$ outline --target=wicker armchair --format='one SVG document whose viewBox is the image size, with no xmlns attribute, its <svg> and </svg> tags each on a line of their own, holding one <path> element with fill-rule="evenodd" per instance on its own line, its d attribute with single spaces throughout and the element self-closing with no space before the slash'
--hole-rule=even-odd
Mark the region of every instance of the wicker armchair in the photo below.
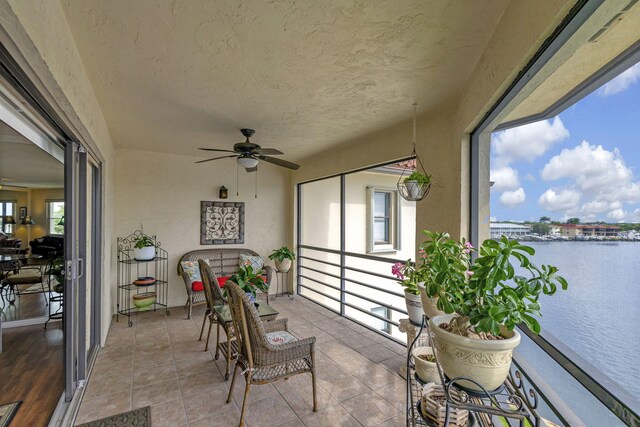
<svg viewBox="0 0 640 427">
<path fill-rule="evenodd" d="M 313 337 L 300 340 L 288 333 L 287 319 L 282 319 L 265 322 L 260 321 L 257 309 L 244 292 L 237 284 L 229 281 L 224 285 L 227 291 L 233 324 L 239 349 L 239 353 L 226 403 L 230 403 L 238 371 L 242 370 L 245 375 L 246 384 L 240 420 L 240 426 L 244 425 L 244 415 L 251 384 L 264 384 L 288 378 L 294 375 L 310 372 L 312 376 L 313 412 L 317 411 L 316 379 L 315 370 L 315 354 L 314 345 L 317 338 Z"/>
<path fill-rule="evenodd" d="M 194 306 L 206 304 L 206 299 L 204 291 L 197 292 L 192 290 L 191 281 L 188 275 L 183 270 L 181 263 L 183 261 L 196 261 L 201 259 L 206 260 L 213 269 L 214 273 L 220 277 L 225 277 L 233 275 L 238 271 L 240 255 L 259 256 L 259 254 L 249 249 L 237 248 L 224 248 L 220 249 L 207 249 L 191 251 L 183 255 L 180 259 L 177 266 L 177 272 L 183 279 L 187 294 L 187 300 L 184 306 L 188 308 L 188 318 L 191 319 L 192 309 Z M 275 270 L 270 266 L 265 266 L 264 268 L 267 279 L 266 283 L 269 287 L 275 275 Z M 266 295 L 267 303 L 269 302 L 269 296 L 267 291 Z"/>
<path fill-rule="evenodd" d="M 208 348 L 212 324 L 217 323 L 217 338 L 215 359 L 219 359 L 219 350 L 220 332 L 221 324 L 217 321 L 216 314 L 213 307 L 217 305 L 221 305 L 226 304 L 226 301 L 219 286 L 216 276 L 212 269 L 204 260 L 200 259 L 198 262 L 203 282 L 205 297 L 207 303 L 207 307 L 202 324 L 199 340 L 202 340 L 203 333 L 205 325 L 207 319 L 209 319 L 209 325 L 205 348 L 207 352 Z M 227 335 L 227 339 L 229 339 L 229 334 L 224 324 L 223 326 Z"/>
</svg>

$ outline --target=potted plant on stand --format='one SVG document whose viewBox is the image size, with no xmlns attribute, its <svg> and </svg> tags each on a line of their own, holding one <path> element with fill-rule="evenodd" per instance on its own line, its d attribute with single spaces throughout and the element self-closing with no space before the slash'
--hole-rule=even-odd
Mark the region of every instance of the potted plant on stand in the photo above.
<svg viewBox="0 0 640 427">
<path fill-rule="evenodd" d="M 134 258 L 139 261 L 144 260 L 153 260 L 155 257 L 155 244 L 153 240 L 149 235 L 141 234 L 135 237 L 133 241 L 135 242 L 134 247 Z"/>
<path fill-rule="evenodd" d="M 407 190 L 411 198 L 416 198 L 420 195 L 422 188 L 431 184 L 431 176 L 421 172 L 416 169 L 408 176 L 404 179 L 404 183 Z"/>
<path fill-rule="evenodd" d="M 418 282 L 422 281 L 422 273 L 410 259 L 403 263 L 395 263 L 392 267 L 392 274 L 401 281 L 397 282 L 405 288 L 404 292 L 406 305 L 409 318 L 411 322 L 417 325 L 421 324 L 423 313 L 419 290 L 417 286 Z"/>
<path fill-rule="evenodd" d="M 557 291 L 558 285 L 564 289 L 568 288 L 566 280 L 557 274 L 558 268 L 549 265 L 535 266 L 528 257 L 535 254 L 534 249 L 520 244 L 503 236 L 499 241 L 485 240 L 479 248 L 479 256 L 471 263 L 464 282 L 452 280 L 456 285 L 440 288 L 437 307 L 448 314 L 430 318 L 429 325 L 438 361 L 448 378 L 464 377 L 473 381 L 461 381 L 460 385 L 476 390 L 494 391 L 503 383 L 509 373 L 513 349 L 520 343 L 520 334 L 513 328 L 521 322 L 535 333 L 539 333 L 540 325 L 534 316 L 541 316 L 539 298 L 541 294 L 552 295 Z M 451 270 L 445 265 L 434 264 L 434 272 L 442 277 L 460 273 Z M 527 276 L 517 275 L 512 261 L 516 261 Z M 452 244 L 463 245 L 459 242 L 448 242 Z"/>
<path fill-rule="evenodd" d="M 231 276 L 229 280 L 239 285 L 254 303 L 256 307 L 260 304 L 257 303 L 257 291 L 268 292 L 268 287 L 264 280 L 262 270 L 258 270 L 254 271 L 251 265 L 247 265 L 240 268 L 237 273 Z"/>
<path fill-rule="evenodd" d="M 295 261 L 295 254 L 286 246 L 282 246 L 281 248 L 274 250 L 270 256 L 269 254 L 269 259 L 274 260 L 276 269 L 279 272 L 288 272 L 291 267 L 293 259 Z"/>
</svg>

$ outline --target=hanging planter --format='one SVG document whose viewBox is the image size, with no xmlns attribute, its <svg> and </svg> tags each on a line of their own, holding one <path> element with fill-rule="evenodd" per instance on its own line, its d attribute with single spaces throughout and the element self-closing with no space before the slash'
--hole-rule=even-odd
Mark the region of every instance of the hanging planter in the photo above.
<svg viewBox="0 0 640 427">
<path fill-rule="evenodd" d="M 414 104 L 413 125 L 413 150 L 411 154 L 412 161 L 406 162 L 402 173 L 397 183 L 398 190 L 402 198 L 409 201 L 418 201 L 424 199 L 428 194 L 430 190 L 432 181 L 431 175 L 427 174 L 421 160 L 417 154 L 416 149 L 416 110 L 417 104 Z"/>
</svg>

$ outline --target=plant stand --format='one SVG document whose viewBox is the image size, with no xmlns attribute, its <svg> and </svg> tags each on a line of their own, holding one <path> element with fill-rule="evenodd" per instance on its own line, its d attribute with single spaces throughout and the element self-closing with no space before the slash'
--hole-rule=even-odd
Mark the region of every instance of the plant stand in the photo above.
<svg viewBox="0 0 640 427">
<path fill-rule="evenodd" d="M 459 384 L 460 381 L 472 381 L 465 378 L 456 378 L 452 380 L 445 376 L 437 359 L 437 352 L 434 348 L 434 355 L 444 391 L 444 420 L 439 424 L 444 426 L 453 425 L 452 413 L 454 409 L 469 410 L 467 426 L 494 426 L 496 421 L 508 419 L 515 420 L 520 427 L 527 425 L 540 425 L 540 418 L 536 411 L 537 399 L 531 403 L 525 395 L 522 382 L 518 380 L 522 374 L 516 370 L 516 380 L 512 374 L 498 390 L 490 392 L 480 392 L 466 389 Z M 407 426 L 439 426 L 437 422 L 423 416 L 420 410 L 420 403 L 422 399 L 422 390 L 425 385 L 416 375 L 410 354 L 414 347 L 419 346 L 429 345 L 429 335 L 423 333 L 428 329 L 426 316 L 423 316 L 423 321 L 412 342 L 408 349 L 406 368 L 407 372 L 407 403 L 406 414 Z"/>
<path fill-rule="evenodd" d="M 292 293 L 288 291 L 288 280 L 291 269 L 287 271 L 281 271 L 275 270 L 276 278 L 276 294 L 271 298 L 274 302 L 278 296 L 282 296 L 287 295 L 291 301 L 294 298 Z M 279 291 L 282 287 L 282 292 Z"/>
<path fill-rule="evenodd" d="M 117 310 L 116 321 L 119 321 L 119 315 L 128 316 L 128 326 L 133 327 L 132 316 L 151 311 L 155 312 L 159 308 L 164 309 L 165 315 L 170 315 L 168 308 L 168 252 L 161 248 L 161 244 L 157 241 L 155 236 L 150 236 L 154 243 L 155 251 L 155 257 L 151 260 L 135 260 L 133 251 L 136 239 L 143 234 L 140 230 L 136 231 L 127 237 L 117 239 Z M 151 292 L 156 294 L 156 301 L 148 307 L 140 309 L 134 306 L 132 302 L 133 295 L 141 294 Z M 133 282 L 142 277 L 153 277 L 156 281 L 138 285 Z"/>
</svg>

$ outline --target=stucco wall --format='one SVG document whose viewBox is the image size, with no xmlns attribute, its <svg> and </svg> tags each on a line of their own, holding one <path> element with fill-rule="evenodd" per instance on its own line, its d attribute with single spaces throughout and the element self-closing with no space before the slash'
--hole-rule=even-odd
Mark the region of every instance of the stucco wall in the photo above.
<svg viewBox="0 0 640 427">
<path fill-rule="evenodd" d="M 103 273 L 102 300 L 102 341 L 103 344 L 111 321 L 112 307 L 111 294 L 113 250 L 115 243 L 114 221 L 115 215 L 114 191 L 115 179 L 115 152 L 108 128 L 81 59 L 79 55 L 61 4 L 55 0 L 42 2 L 35 0 L 0 0 L 0 23 L 32 69 L 50 96 L 54 100 L 68 122 L 87 146 L 89 146 L 102 162 L 103 196 L 103 250 L 102 269 Z"/>
<path fill-rule="evenodd" d="M 182 306 L 187 298 L 182 279 L 176 273 L 177 259 L 190 250 L 235 247 L 245 247 L 256 251 L 265 258 L 275 249 L 288 244 L 291 220 L 289 216 L 290 195 L 288 170 L 264 163 L 259 164 L 258 179 L 258 198 L 254 197 L 254 175 L 240 170 L 240 195 L 236 197 L 236 163 L 230 159 L 201 164 L 193 164 L 199 157 L 168 154 L 135 150 L 117 149 L 116 201 L 117 205 L 116 225 L 116 236 L 124 237 L 143 225 L 145 233 L 155 235 L 169 255 L 169 303 L 173 306 Z M 229 189 L 229 197 L 226 202 L 245 202 L 245 243 L 241 245 L 200 245 L 200 201 L 218 201 L 218 189 L 222 185 Z M 176 315 L 181 316 L 185 314 L 178 310 Z"/>
</svg>

